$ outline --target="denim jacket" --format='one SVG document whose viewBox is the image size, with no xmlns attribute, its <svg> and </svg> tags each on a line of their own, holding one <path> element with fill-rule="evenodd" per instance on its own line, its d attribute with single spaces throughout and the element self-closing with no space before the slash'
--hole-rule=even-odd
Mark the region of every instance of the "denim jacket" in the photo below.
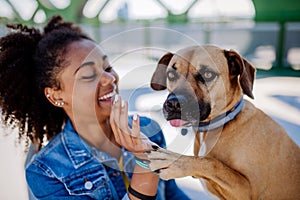
<svg viewBox="0 0 300 200">
<path fill-rule="evenodd" d="M 115 158 L 104 152 L 100 152 L 93 147 L 87 144 L 75 131 L 70 121 L 68 121 L 65 126 L 62 132 L 55 136 L 45 147 L 32 157 L 26 167 L 26 178 L 30 191 L 36 198 L 45 200 L 48 199 L 88 199 L 128 199 L 122 175 L 119 169 L 118 162 Z M 165 147 L 165 141 L 160 126 L 154 121 L 145 117 L 140 118 L 141 131 L 148 136 L 150 140 L 162 147 Z M 174 180 L 164 181 L 160 179 L 157 194 L 157 199 L 181 199 L 179 200 L 189 199 L 177 186 Z M 135 163 L 133 154 L 123 149 L 122 154 L 124 171 L 130 180 Z M 129 117 L 129 127 L 132 122 L 132 117 Z"/>
</svg>

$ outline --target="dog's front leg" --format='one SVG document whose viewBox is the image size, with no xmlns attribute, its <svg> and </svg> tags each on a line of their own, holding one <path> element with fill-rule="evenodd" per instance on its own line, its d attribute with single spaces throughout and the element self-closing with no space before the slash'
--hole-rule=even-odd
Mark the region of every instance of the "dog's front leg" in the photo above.
<svg viewBox="0 0 300 200">
<path fill-rule="evenodd" d="M 249 181 L 243 175 L 216 159 L 211 157 L 200 157 L 188 156 L 175 153 L 165 149 L 160 148 L 148 154 L 148 158 L 150 161 L 149 165 L 151 169 L 159 174 L 160 178 L 166 180 L 188 176 L 192 176 L 196 178 L 202 178 L 209 182 L 212 188 L 211 192 L 213 193 L 222 199 L 251 199 L 251 190 Z"/>
</svg>

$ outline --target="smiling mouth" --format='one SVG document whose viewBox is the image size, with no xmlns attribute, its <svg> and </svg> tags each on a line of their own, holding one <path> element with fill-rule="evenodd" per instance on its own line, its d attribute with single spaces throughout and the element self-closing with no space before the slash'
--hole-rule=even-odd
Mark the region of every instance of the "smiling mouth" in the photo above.
<svg viewBox="0 0 300 200">
<path fill-rule="evenodd" d="M 113 91 L 98 98 L 98 101 L 109 101 L 107 100 L 111 101 L 112 97 L 113 97 L 117 94 L 115 90 L 113 90 Z"/>
</svg>

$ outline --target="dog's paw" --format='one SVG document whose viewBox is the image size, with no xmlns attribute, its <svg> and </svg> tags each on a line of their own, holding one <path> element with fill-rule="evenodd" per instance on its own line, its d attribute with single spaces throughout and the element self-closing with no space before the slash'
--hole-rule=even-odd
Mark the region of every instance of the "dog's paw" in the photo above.
<svg viewBox="0 0 300 200">
<path fill-rule="evenodd" d="M 153 150 L 147 154 L 147 159 L 150 161 L 149 166 L 151 170 L 152 171 L 160 176 L 160 178 L 164 180 L 168 180 L 173 178 L 177 178 L 185 176 L 186 171 L 184 170 L 186 167 L 188 157 L 168 150 L 161 148 L 157 148 L 159 149 Z"/>
<path fill-rule="evenodd" d="M 158 148 L 156 149 L 151 151 L 147 154 L 147 158 L 150 162 L 149 166 L 152 171 L 154 171 L 158 169 L 166 168 L 173 164 L 181 155 L 170 151 L 162 148 Z"/>
<path fill-rule="evenodd" d="M 165 181 L 175 178 L 173 177 L 169 174 L 169 171 L 171 171 L 167 168 L 163 169 L 159 169 L 154 171 L 153 173 L 158 175 L 160 179 L 165 180 L 167 180 Z"/>
<path fill-rule="evenodd" d="M 158 175 L 160 179 L 166 180 L 166 181 L 171 179 L 184 177 L 189 175 L 185 173 L 187 172 L 187 171 L 183 169 L 178 166 L 174 165 L 170 165 L 169 167 L 164 168 L 153 171 L 153 173 Z"/>
</svg>

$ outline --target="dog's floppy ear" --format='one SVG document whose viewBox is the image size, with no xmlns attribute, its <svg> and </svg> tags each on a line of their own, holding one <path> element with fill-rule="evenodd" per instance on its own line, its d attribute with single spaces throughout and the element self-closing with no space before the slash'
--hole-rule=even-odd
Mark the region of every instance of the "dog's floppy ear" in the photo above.
<svg viewBox="0 0 300 200">
<path fill-rule="evenodd" d="M 240 75 L 239 80 L 239 81 L 244 93 L 245 94 L 251 98 L 254 99 L 253 93 L 252 92 L 253 88 L 253 84 L 255 76 L 255 68 L 246 60 L 236 52 L 232 50 L 227 51 L 226 49 L 224 52 L 226 58 L 227 58 L 229 69 L 230 74 L 232 75 L 236 75 L 236 76 Z"/>
<path fill-rule="evenodd" d="M 169 52 L 162 56 L 162 57 L 158 62 L 156 69 L 152 77 L 151 82 L 151 88 L 155 90 L 162 90 L 166 89 L 166 78 L 167 78 L 166 74 L 166 70 L 169 63 L 174 54 L 173 54 Z"/>
</svg>

